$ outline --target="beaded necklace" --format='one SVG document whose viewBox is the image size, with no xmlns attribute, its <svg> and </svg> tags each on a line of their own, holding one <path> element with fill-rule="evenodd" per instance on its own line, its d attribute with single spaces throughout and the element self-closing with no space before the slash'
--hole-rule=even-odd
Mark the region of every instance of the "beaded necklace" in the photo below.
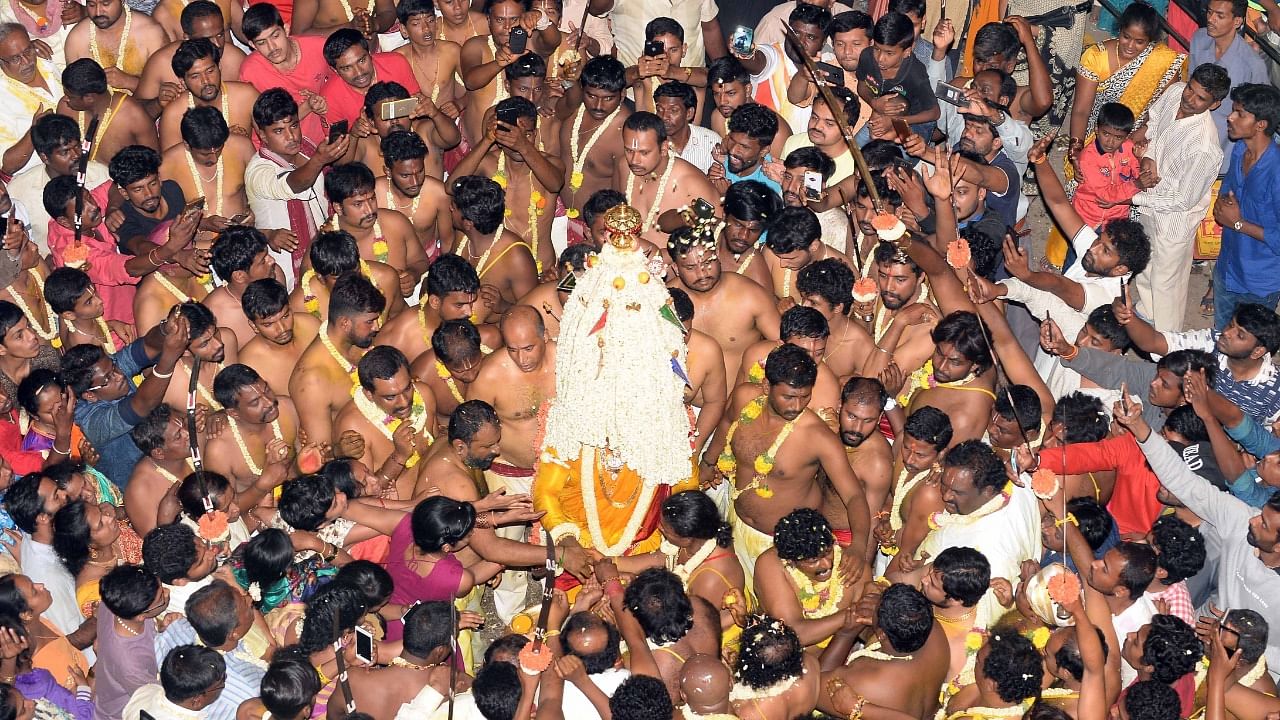
<svg viewBox="0 0 1280 720">
<path fill-rule="evenodd" d="M 493 241 L 481 256 L 475 266 L 476 270 L 478 276 L 482 277 L 488 268 L 485 265 L 494 247 L 499 241 L 505 230 L 505 225 L 500 225 L 494 234 Z M 465 251 L 470 259 L 476 257 L 467 249 L 469 237 L 464 236 L 457 249 L 454 254 L 460 254 Z"/>
<path fill-rule="evenodd" d="M 392 189 L 392 182 L 389 177 L 387 181 L 386 198 L 386 202 L 387 208 L 392 210 L 401 211 L 401 209 L 395 200 Z M 413 198 L 409 208 L 408 218 L 412 221 L 417 212 L 421 198 L 421 191 L 419 194 Z"/>
<path fill-rule="evenodd" d="M 43 300 L 44 280 L 35 268 L 29 268 L 28 272 L 40 293 L 41 303 L 45 309 L 47 332 L 35 316 L 23 295 L 12 284 L 8 289 L 12 300 L 19 308 L 27 319 L 34 332 L 43 340 L 50 343 L 54 348 L 60 348 L 62 344 L 58 329 L 57 317 L 48 302 Z"/>
<path fill-rule="evenodd" d="M 534 257 L 539 275 L 542 271 L 541 262 L 538 258 L 538 218 L 544 214 L 547 204 L 545 196 L 535 188 L 533 171 L 529 167 L 528 174 L 529 200 L 527 211 L 529 234 L 529 245 L 531 253 Z M 506 170 L 506 154 L 500 151 L 497 162 L 497 168 L 493 178 L 505 191 L 508 186 Z M 510 217 L 511 211 L 509 207 L 504 210 L 504 217 Z M 543 151 L 543 145 L 540 139 L 538 145 L 539 152 Z"/>
<path fill-rule="evenodd" d="M 157 272 L 153 274 L 159 284 L 163 287 L 181 303 L 191 302 L 194 299 L 171 282 L 163 272 Z M 206 283 L 202 282 L 201 284 L 207 292 L 209 288 Z"/>
<path fill-rule="evenodd" d="M 220 151 L 215 168 L 214 180 L 216 187 L 216 199 L 213 206 L 213 216 L 223 216 L 225 200 L 224 185 L 224 177 L 225 161 L 223 155 Z M 204 191 L 204 181 L 197 168 L 190 150 L 184 153 L 190 174 L 198 192 Z"/>
<path fill-rule="evenodd" d="M 666 166 L 659 180 L 657 190 L 653 202 L 641 227 L 641 233 L 654 228 L 669 177 L 675 164 L 676 156 L 672 153 L 668 153 L 668 158 Z M 633 173 L 629 173 L 626 188 L 627 203 L 633 207 L 636 205 L 634 198 L 634 189 L 636 177 Z"/>
<path fill-rule="evenodd" d="M 842 558 L 842 548 L 837 544 L 833 544 L 832 572 L 825 581 L 815 581 L 802 571 L 788 562 L 783 561 L 783 566 L 796 590 L 798 599 L 802 607 L 803 616 L 810 619 L 828 616 L 836 612 L 844 594 L 844 584 L 837 572 Z"/>
<path fill-rule="evenodd" d="M 251 474 L 257 476 L 261 476 L 263 470 L 255 461 L 249 451 L 235 419 L 228 413 L 227 417 L 228 427 Z M 270 424 L 274 439 L 283 440 L 282 432 L 278 418 Z"/>
</svg>

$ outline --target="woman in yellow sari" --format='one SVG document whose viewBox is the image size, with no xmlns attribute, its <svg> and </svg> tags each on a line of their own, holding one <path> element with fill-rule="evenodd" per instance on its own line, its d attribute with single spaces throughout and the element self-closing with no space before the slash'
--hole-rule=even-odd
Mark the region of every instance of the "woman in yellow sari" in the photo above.
<svg viewBox="0 0 1280 720">
<path fill-rule="evenodd" d="M 1181 79 L 1186 56 L 1171 49 L 1162 42 L 1157 11 L 1146 2 L 1134 2 L 1125 9 L 1120 18 L 1118 36 L 1086 49 L 1081 56 L 1076 75 L 1076 87 L 1069 121 L 1070 157 L 1074 160 L 1082 149 L 1094 140 L 1094 129 L 1099 109 L 1109 102 L 1121 103 L 1130 109 L 1140 124 L 1144 122 L 1147 110 L 1169 85 Z M 1046 247 L 1048 261 L 1059 267 L 1064 266 L 1068 243 L 1055 228 Z M 1074 179 L 1073 166 L 1068 162 L 1064 170 L 1069 182 Z"/>
</svg>

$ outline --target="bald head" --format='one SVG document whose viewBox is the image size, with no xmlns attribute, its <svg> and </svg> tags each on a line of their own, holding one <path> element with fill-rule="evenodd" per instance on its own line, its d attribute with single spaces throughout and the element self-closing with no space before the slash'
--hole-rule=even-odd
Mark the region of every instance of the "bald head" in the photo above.
<svg viewBox="0 0 1280 720">
<path fill-rule="evenodd" d="M 731 683 L 729 669 L 716 657 L 706 654 L 699 654 L 690 657 L 681 669 L 680 690 L 684 700 L 694 712 L 699 714 L 724 713 L 729 711 L 728 697 Z"/>
<path fill-rule="evenodd" d="M 520 329 L 532 329 L 535 334 L 541 336 L 545 334 L 545 326 L 542 315 L 536 308 L 528 305 L 518 305 L 511 308 L 501 319 L 499 323 L 499 328 L 505 339 L 508 332 Z"/>
<path fill-rule="evenodd" d="M 545 338 L 545 326 L 540 312 L 531 306 L 520 305 L 512 308 L 503 316 L 499 324 L 500 333 L 509 356 L 520 371 L 526 373 L 534 372 L 540 368 L 547 351 L 547 342 Z"/>
</svg>

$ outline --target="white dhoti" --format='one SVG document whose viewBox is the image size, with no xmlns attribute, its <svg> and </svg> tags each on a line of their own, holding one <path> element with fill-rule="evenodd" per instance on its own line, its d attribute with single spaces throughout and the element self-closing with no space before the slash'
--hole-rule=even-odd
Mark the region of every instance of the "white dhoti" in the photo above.
<svg viewBox="0 0 1280 720">
<path fill-rule="evenodd" d="M 1204 213 L 1202 208 L 1190 213 L 1139 213 L 1138 220 L 1150 240 L 1151 258 L 1145 270 L 1134 277 L 1132 285 L 1137 292 L 1136 305 L 1139 312 L 1160 332 L 1179 332 L 1183 329 L 1196 229 Z"/>
<path fill-rule="evenodd" d="M 503 622 L 509 624 L 514 616 L 523 610 L 528 604 L 527 600 L 529 580 L 529 572 L 522 570 L 507 570 L 500 574 L 500 583 L 493 593 L 496 612 Z M 498 473 L 490 469 L 484 473 L 490 492 L 505 488 L 508 495 L 531 494 L 533 478 Z M 494 531 L 499 537 L 520 542 L 528 541 L 529 524 L 502 526 Z"/>
<path fill-rule="evenodd" d="M 753 591 L 754 566 L 757 558 L 774 544 L 772 535 L 760 531 L 749 525 L 737 516 L 734 504 L 731 500 L 729 506 L 729 520 L 733 533 L 734 550 L 743 568 L 746 580 L 746 587 L 749 591 Z"/>
</svg>

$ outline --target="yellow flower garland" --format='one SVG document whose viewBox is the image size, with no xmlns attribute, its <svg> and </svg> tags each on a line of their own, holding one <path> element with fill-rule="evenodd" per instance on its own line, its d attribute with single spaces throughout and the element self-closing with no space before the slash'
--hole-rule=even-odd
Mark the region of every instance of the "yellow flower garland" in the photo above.
<svg viewBox="0 0 1280 720">
<path fill-rule="evenodd" d="M 607 128 L 611 126 L 621 108 L 621 104 L 610 115 L 605 118 L 592 134 L 585 145 L 579 149 L 579 140 L 582 122 L 586 112 L 585 106 L 580 108 L 576 114 L 570 136 L 570 157 L 572 164 L 572 170 L 569 183 L 571 190 L 576 191 L 581 188 L 585 180 L 584 169 L 587 158 L 591 150 Z"/>
<path fill-rule="evenodd" d="M 454 399 L 460 404 L 466 401 L 458 388 L 450 372 L 441 360 L 435 360 L 435 369 L 438 377 L 446 383 Z"/>
<path fill-rule="evenodd" d="M 836 612 L 844 594 L 844 584 L 838 576 L 838 570 L 842 556 L 842 548 L 837 544 L 833 544 L 832 573 L 826 581 L 815 582 L 802 571 L 787 562 L 782 563 L 795 588 L 805 617 L 810 619 L 826 617 Z M 817 614 L 827 609 L 831 611 L 821 615 Z"/>
<path fill-rule="evenodd" d="M 320 327 L 318 336 L 322 344 L 331 356 L 343 371 L 347 373 L 351 383 L 351 393 L 353 397 L 357 394 L 356 389 L 359 383 L 358 378 L 358 373 L 355 365 L 348 361 L 337 349 L 327 335 L 328 325 L 327 320 Z"/>
<path fill-rule="evenodd" d="M 777 453 L 794 428 L 796 419 L 786 423 L 768 449 L 757 456 L 753 462 L 753 469 L 756 473 L 751 482 L 742 488 L 733 490 L 732 495 L 735 500 L 748 490 L 754 490 L 759 497 L 767 499 L 775 494 L 766 482 L 767 476 L 773 471 Z M 736 482 L 737 462 L 732 449 L 732 441 L 737 429 L 744 424 L 748 424 L 760 417 L 763 412 L 767 396 L 761 395 L 746 405 L 741 412 L 739 417 L 731 426 L 726 436 L 725 446 L 717 461 L 717 468 Z"/>
<path fill-rule="evenodd" d="M 353 399 L 357 408 L 366 419 L 379 430 L 388 440 L 392 440 L 394 432 L 403 424 L 404 420 L 383 413 L 365 393 L 357 391 L 353 387 Z M 426 428 L 427 415 L 425 401 L 415 386 L 411 407 L 409 421 L 416 434 L 426 437 L 429 444 L 434 443 L 434 437 Z M 421 458 L 420 454 L 415 450 L 405 462 L 405 468 L 410 469 L 416 466 Z"/>
</svg>

